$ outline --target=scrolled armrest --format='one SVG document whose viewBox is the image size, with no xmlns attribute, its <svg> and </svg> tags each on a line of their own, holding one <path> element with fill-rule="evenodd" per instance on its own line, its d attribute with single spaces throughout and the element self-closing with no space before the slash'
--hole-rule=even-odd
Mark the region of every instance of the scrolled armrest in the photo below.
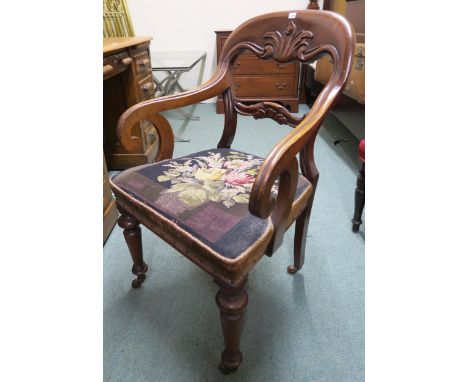
<svg viewBox="0 0 468 382">
<path fill-rule="evenodd" d="M 281 188 L 281 175 L 286 172 L 291 173 L 291 163 L 295 163 L 297 168 L 296 155 L 302 150 L 317 131 L 323 119 L 310 114 L 293 130 L 280 141 L 273 149 L 264 161 L 257 174 L 253 185 L 249 203 L 249 209 L 252 214 L 260 218 L 264 219 L 270 216 L 276 204 L 270 200 L 271 191 L 275 181 L 280 177 L 280 190 Z M 290 186 L 297 186 L 296 182 Z M 291 192 L 295 192 L 295 188 Z"/>
<path fill-rule="evenodd" d="M 339 51 L 335 46 L 327 44 L 314 49 L 307 53 L 307 57 L 302 57 L 306 62 L 319 54 L 326 53 L 331 55 L 334 65 L 332 77 L 317 98 L 311 109 L 299 125 L 280 141 L 269 154 L 260 168 L 253 184 L 249 202 L 249 211 L 254 215 L 265 220 L 271 215 L 276 233 L 275 241 L 281 241 L 287 219 L 278 220 L 279 210 L 282 216 L 287 216 L 290 212 L 298 181 L 292 181 L 293 167 L 297 166 L 296 155 L 301 152 L 301 168 L 304 174 L 315 187 L 318 179 L 318 173 L 314 161 L 313 150 L 315 138 L 323 121 L 345 85 L 351 69 L 354 46 L 354 35 L 352 30 L 346 32 L 348 39 L 338 45 L 342 47 Z M 279 189 L 284 195 L 280 200 L 280 193 L 275 201 L 271 201 L 271 192 L 274 182 L 279 177 L 280 179 Z M 340 59 L 340 50 L 343 58 Z"/>
<path fill-rule="evenodd" d="M 147 120 L 155 126 L 160 140 L 160 148 L 157 155 L 156 160 L 165 159 L 169 153 L 172 155 L 172 151 L 174 138 L 171 127 L 165 118 L 158 113 L 164 111 L 189 105 L 203 101 L 216 96 L 221 93 L 230 86 L 226 75 L 227 71 L 227 64 L 223 64 L 218 66 L 217 70 L 211 79 L 196 89 L 168 96 L 156 98 L 141 102 L 131 107 L 124 112 L 119 119 L 117 125 L 117 135 L 121 144 L 126 150 L 131 151 L 139 149 L 142 144 L 141 138 L 132 134 L 133 129 L 141 120 Z"/>
<path fill-rule="evenodd" d="M 284 233 L 287 228 L 288 219 L 296 191 L 298 175 L 297 154 L 301 152 L 301 168 L 304 174 L 315 186 L 318 175 L 313 158 L 313 146 L 316 135 L 322 123 L 333 104 L 342 87 L 339 80 L 339 75 L 336 75 L 324 89 L 317 99 L 312 108 L 302 122 L 276 145 L 264 161 L 256 176 L 249 199 L 249 210 L 253 215 L 263 219 L 271 217 L 275 233 L 274 239 L 268 251 L 273 251 L 281 244 Z M 279 191 L 276 199 L 271 199 L 271 193 L 274 183 L 279 177 Z"/>
<path fill-rule="evenodd" d="M 278 162 L 276 167 L 271 168 L 272 162 L 265 161 L 261 167 L 252 188 L 249 201 L 249 211 L 254 215 L 264 219 L 270 216 L 272 221 L 275 233 L 275 237 L 269 250 L 271 253 L 281 245 L 284 234 L 287 228 L 286 223 L 294 198 L 297 186 L 298 178 L 298 166 L 296 158 L 294 156 L 291 161 Z M 274 183 L 279 177 L 278 193 L 275 199 L 271 199 L 271 191 Z"/>
</svg>

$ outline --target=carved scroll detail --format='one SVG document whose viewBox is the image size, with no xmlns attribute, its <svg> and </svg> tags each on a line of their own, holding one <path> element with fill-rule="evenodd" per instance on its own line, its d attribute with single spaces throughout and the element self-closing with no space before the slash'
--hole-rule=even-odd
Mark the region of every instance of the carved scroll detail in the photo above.
<svg viewBox="0 0 468 382">
<path fill-rule="evenodd" d="M 284 107 L 276 103 L 272 102 L 262 102 L 250 105 L 246 105 L 242 103 L 236 98 L 234 101 L 234 107 L 238 114 L 252 116 L 256 119 L 270 118 L 274 120 L 280 124 L 286 124 L 292 127 L 296 127 L 305 117 L 305 115 L 302 117 L 297 117 L 292 114 Z"/>
<path fill-rule="evenodd" d="M 303 52 L 309 48 L 309 42 L 313 37 L 313 33 L 310 31 L 297 31 L 297 27 L 293 21 L 290 21 L 285 31 L 281 32 L 278 31 L 265 33 L 263 37 L 267 41 L 264 46 L 264 52 L 260 58 L 273 58 L 279 62 L 288 62 L 302 56 Z"/>
</svg>

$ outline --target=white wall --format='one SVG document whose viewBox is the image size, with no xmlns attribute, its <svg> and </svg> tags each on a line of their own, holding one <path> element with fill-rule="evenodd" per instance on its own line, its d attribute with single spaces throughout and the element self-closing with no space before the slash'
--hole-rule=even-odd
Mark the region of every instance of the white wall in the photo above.
<svg viewBox="0 0 468 382">
<path fill-rule="evenodd" d="M 165 51 L 202 50 L 207 52 L 206 62 L 203 81 L 209 79 L 216 67 L 216 57 L 215 30 L 232 30 L 243 22 L 252 17 L 269 12 L 285 10 L 306 9 L 309 0 L 239 0 L 235 1 L 217 0 L 191 1 L 173 0 L 127 0 L 129 9 L 136 36 L 148 35 L 153 37 L 150 50 Z M 199 67 L 195 67 L 192 73 L 181 80 L 181 84 L 186 88 L 192 88 L 196 86 Z"/>
</svg>

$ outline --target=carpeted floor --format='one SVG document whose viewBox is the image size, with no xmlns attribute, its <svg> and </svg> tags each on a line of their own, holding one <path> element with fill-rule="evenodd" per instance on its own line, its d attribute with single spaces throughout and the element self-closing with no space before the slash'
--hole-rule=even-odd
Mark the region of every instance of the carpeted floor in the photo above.
<svg viewBox="0 0 468 382">
<path fill-rule="evenodd" d="M 116 225 L 104 247 L 104 381 L 256 381 L 310 381 L 345 382 L 364 381 L 364 222 L 359 233 L 351 233 L 351 222 L 354 206 L 354 193 L 357 171 L 357 141 L 332 117 L 328 117 L 316 141 L 316 161 L 320 175 L 309 227 L 305 264 L 302 270 L 292 277 L 286 270 L 293 257 L 293 226 L 287 233 L 282 247 L 270 258 L 264 257 L 250 273 L 246 289 L 250 297 L 241 343 L 244 360 L 236 373 L 224 376 L 217 369 L 223 344 L 219 314 L 214 298 L 218 288 L 210 277 L 142 226 L 144 255 L 149 267 L 147 279 L 138 291 L 131 288 L 131 260 L 120 228 Z M 223 115 L 215 115 L 214 104 L 200 104 L 194 111 L 202 119 L 185 124 L 175 114 L 169 114 L 176 136 L 191 139 L 190 143 L 176 143 L 174 157 L 216 146 L 223 130 Z M 289 131 L 290 127 L 277 125 L 274 121 L 239 117 L 237 133 L 232 148 L 265 156 L 277 141 Z M 332 141 L 342 137 L 350 138 L 350 142 L 335 146 Z M 308 110 L 305 106 L 300 106 L 302 114 Z"/>
</svg>

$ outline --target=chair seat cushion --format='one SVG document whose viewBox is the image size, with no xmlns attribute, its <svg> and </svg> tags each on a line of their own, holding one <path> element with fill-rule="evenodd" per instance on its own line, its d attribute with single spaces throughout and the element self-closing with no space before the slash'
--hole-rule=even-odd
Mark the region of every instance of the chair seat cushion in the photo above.
<svg viewBox="0 0 468 382">
<path fill-rule="evenodd" d="M 261 219 L 254 216 L 249 212 L 248 205 L 250 193 L 257 172 L 263 161 L 261 157 L 229 149 L 213 149 L 189 155 L 181 158 L 165 160 L 154 164 L 144 165 L 126 170 L 113 177 L 110 184 L 116 193 L 117 201 L 123 197 L 143 203 L 147 209 L 154 212 L 152 219 L 169 220 L 175 223 L 180 232 L 178 236 L 190 238 L 190 242 L 201 242 L 202 246 L 227 259 L 235 259 L 247 251 L 260 239 L 272 235 L 273 228 L 270 219 Z M 312 185 L 300 174 L 293 208 L 297 203 L 306 204 L 312 191 Z M 272 191 L 277 194 L 277 184 Z"/>
<path fill-rule="evenodd" d="M 359 145 L 358 150 L 359 159 L 363 162 L 365 162 L 365 140 L 361 140 Z"/>
</svg>

